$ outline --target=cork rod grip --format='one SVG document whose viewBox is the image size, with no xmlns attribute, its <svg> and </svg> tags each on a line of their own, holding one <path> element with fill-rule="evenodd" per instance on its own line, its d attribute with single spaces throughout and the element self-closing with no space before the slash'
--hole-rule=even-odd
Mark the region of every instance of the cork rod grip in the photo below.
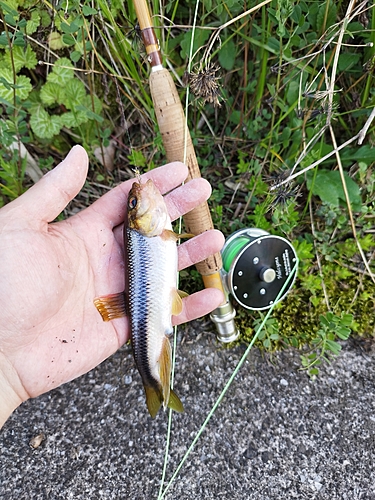
<svg viewBox="0 0 375 500">
<path fill-rule="evenodd" d="M 180 98 L 173 80 L 167 69 L 161 69 L 151 73 L 150 78 L 150 89 L 154 105 L 154 107 L 168 161 L 180 161 L 187 164 L 189 171 L 189 175 L 187 181 L 201 176 L 196 156 L 189 131 L 185 129 L 185 117 Z M 187 231 L 196 235 L 213 228 L 211 216 L 207 201 L 184 216 L 184 221 Z M 197 269 L 203 277 L 211 275 L 222 268 L 221 253 L 217 253 L 196 265 Z M 186 148 L 186 159 L 184 154 Z"/>
</svg>

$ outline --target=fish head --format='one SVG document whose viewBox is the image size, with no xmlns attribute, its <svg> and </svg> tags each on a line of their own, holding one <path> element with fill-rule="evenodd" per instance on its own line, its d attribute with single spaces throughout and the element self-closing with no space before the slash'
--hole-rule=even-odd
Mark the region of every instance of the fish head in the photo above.
<svg viewBox="0 0 375 500">
<path fill-rule="evenodd" d="M 128 197 L 128 224 L 130 229 L 134 229 L 144 236 L 148 237 L 159 236 L 165 229 L 170 227 L 170 220 L 167 208 L 163 197 L 151 179 L 149 179 L 144 183 L 138 182 L 134 182 Z"/>
</svg>

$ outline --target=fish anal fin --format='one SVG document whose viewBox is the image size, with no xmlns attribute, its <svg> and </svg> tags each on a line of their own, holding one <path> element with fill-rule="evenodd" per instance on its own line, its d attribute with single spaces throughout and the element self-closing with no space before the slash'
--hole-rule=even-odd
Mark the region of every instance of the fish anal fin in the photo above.
<svg viewBox="0 0 375 500">
<path fill-rule="evenodd" d="M 184 412 L 184 408 L 182 403 L 176 393 L 171 389 L 170 392 L 170 396 L 168 404 L 168 407 L 178 412 L 182 413 Z"/>
<path fill-rule="evenodd" d="M 161 353 L 159 360 L 159 373 L 161 386 L 161 390 L 163 399 L 163 407 L 166 408 L 168 404 L 170 395 L 170 384 L 171 366 L 171 362 L 172 356 L 170 343 L 167 337 L 163 338 L 163 343 Z"/>
<path fill-rule="evenodd" d="M 177 289 L 173 289 L 171 293 L 172 293 L 172 297 L 171 314 L 177 316 L 181 313 L 183 309 L 183 305 L 181 296 L 178 290 Z"/>
<path fill-rule="evenodd" d="M 154 389 L 153 387 L 149 386 L 144 386 L 145 391 L 146 395 L 146 403 L 149 413 L 152 418 L 155 418 L 160 408 L 163 401 L 162 400 L 162 396 L 160 392 L 160 391 Z"/>
<path fill-rule="evenodd" d="M 120 318 L 126 316 L 125 300 L 125 296 L 124 292 L 119 292 L 119 293 L 102 296 L 95 298 L 93 302 L 102 317 L 103 321 L 110 321 L 116 318 Z"/>
</svg>

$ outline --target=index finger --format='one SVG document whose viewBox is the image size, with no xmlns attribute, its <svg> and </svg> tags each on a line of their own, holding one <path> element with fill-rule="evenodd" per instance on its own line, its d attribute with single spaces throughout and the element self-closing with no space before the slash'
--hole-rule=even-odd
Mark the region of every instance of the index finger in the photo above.
<svg viewBox="0 0 375 500">
<path fill-rule="evenodd" d="M 136 179 L 130 179 L 112 189 L 98 200 L 94 202 L 88 210 L 94 211 L 104 217 L 110 224 L 112 228 L 124 222 L 125 216 L 127 211 L 126 207 L 128 194 L 133 184 Z M 182 183 L 186 179 L 188 172 L 187 166 L 180 162 L 173 162 L 171 163 L 150 171 L 142 175 L 142 179 L 147 179 L 151 178 L 162 194 L 166 193 Z"/>
</svg>

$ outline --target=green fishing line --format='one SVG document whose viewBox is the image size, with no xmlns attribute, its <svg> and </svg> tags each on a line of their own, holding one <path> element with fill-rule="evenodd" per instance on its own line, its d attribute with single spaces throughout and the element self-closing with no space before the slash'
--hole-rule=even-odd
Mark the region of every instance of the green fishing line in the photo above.
<svg viewBox="0 0 375 500">
<path fill-rule="evenodd" d="M 162 500 L 165 496 L 194 447 L 204 430 L 226 393 L 247 357 L 261 331 L 271 314 L 276 304 L 274 304 L 268 311 L 249 345 L 237 365 L 232 374 L 218 398 L 209 413 L 185 454 L 176 469 L 162 494 L 159 493 L 158 500 Z M 289 282 L 292 278 L 298 267 L 298 258 L 292 270 L 279 293 L 275 301 L 276 303 L 283 294 Z"/>
</svg>

